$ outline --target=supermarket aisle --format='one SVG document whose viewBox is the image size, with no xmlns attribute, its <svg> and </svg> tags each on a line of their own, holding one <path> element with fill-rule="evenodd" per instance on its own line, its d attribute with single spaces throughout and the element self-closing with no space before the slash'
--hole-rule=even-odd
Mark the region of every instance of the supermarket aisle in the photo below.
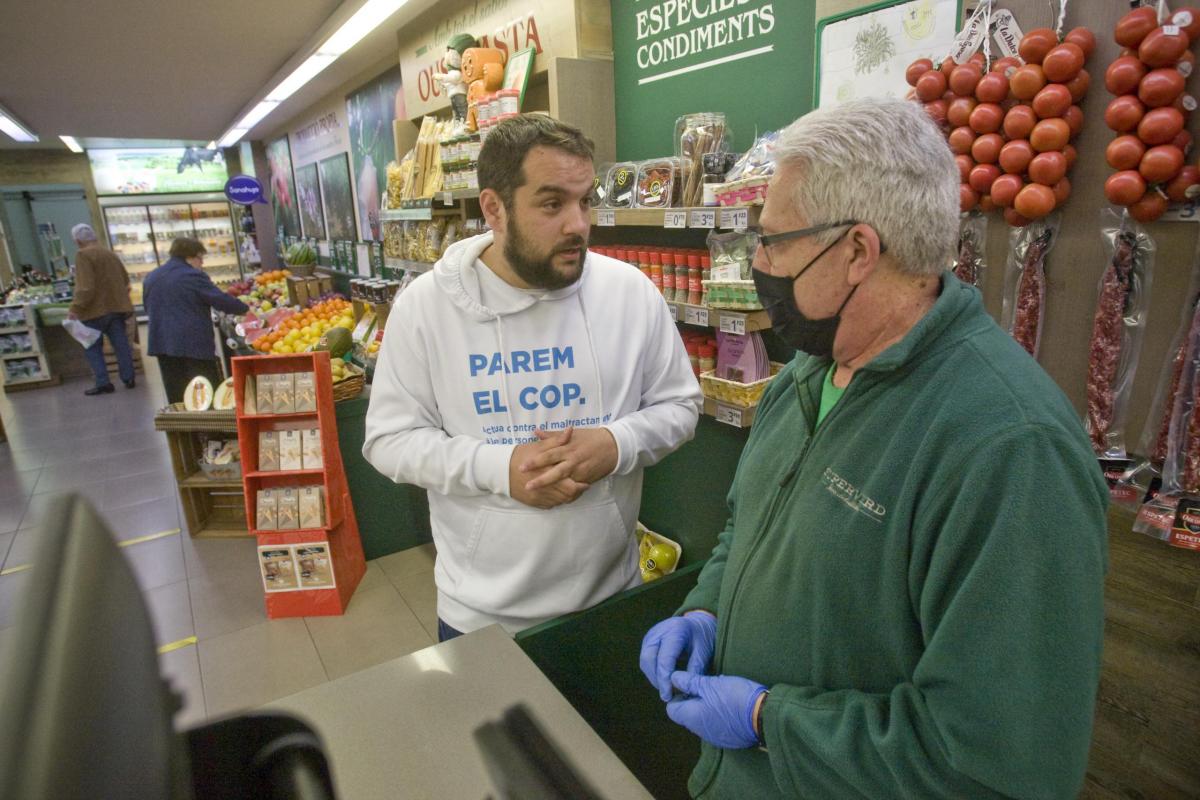
<svg viewBox="0 0 1200 800">
<path fill-rule="evenodd" d="M 266 620 L 253 539 L 193 540 L 183 532 L 165 437 L 153 429 L 152 416 L 165 400 L 154 359 L 149 359 L 136 389 L 93 398 L 82 395 L 89 382 L 74 381 L 55 388 L 0 396 L 0 409 L 10 441 L 0 444 L 0 648 L 6 647 L 38 539 L 38 523 L 55 497 L 64 492 L 79 492 L 89 498 L 108 523 L 130 561 L 154 621 L 163 671 L 187 700 L 176 722 L 184 725 L 260 704 L 435 643 L 436 625 L 432 548 L 427 546 L 372 561 L 345 617 Z"/>
</svg>

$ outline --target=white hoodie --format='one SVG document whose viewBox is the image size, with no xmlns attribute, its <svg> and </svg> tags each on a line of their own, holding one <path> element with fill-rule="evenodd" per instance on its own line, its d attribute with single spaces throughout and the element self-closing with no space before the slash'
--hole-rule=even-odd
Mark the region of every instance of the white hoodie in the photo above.
<svg viewBox="0 0 1200 800">
<path fill-rule="evenodd" d="M 452 628 L 467 632 L 497 621 L 512 633 L 560 615 L 584 609 L 640 582 L 634 529 L 640 504 L 643 471 L 693 437 L 701 404 L 701 392 L 664 300 L 648 279 L 629 264 L 588 252 L 581 280 L 564 289 L 538 293 L 511 288 L 476 259 L 493 241 L 490 233 L 453 244 L 430 274 L 420 276 L 396 300 L 388 319 L 367 413 L 364 457 L 389 479 L 429 489 L 439 617 Z M 544 511 L 524 505 L 509 497 L 509 462 L 516 444 L 535 440 L 534 429 L 561 430 L 567 427 L 607 427 L 618 445 L 618 464 L 613 474 L 596 483 L 575 502 Z"/>
</svg>

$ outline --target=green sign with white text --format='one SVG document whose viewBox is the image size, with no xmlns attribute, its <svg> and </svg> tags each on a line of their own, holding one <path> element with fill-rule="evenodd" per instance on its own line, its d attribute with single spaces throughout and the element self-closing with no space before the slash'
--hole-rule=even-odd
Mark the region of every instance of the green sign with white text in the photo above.
<svg viewBox="0 0 1200 800">
<path fill-rule="evenodd" d="M 675 119 L 694 112 L 724 112 L 737 150 L 748 149 L 756 134 L 783 127 L 812 108 L 815 4 L 804 0 L 612 0 L 613 40 L 616 102 L 617 154 L 624 161 L 672 155 Z"/>
</svg>

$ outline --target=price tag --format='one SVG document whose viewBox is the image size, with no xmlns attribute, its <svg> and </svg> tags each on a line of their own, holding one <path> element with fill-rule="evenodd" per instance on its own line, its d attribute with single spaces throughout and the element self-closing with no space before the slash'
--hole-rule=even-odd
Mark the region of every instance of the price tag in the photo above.
<svg viewBox="0 0 1200 800">
<path fill-rule="evenodd" d="M 614 227 L 616 223 L 615 219 L 615 210 L 609 209 L 597 209 L 597 226 L 604 227 Z"/>
<path fill-rule="evenodd" d="M 719 318 L 719 330 L 726 333 L 742 335 L 746 334 L 746 315 L 740 314 L 736 314 L 722 313 Z"/>
<path fill-rule="evenodd" d="M 743 409 L 734 406 L 730 406 L 719 402 L 717 405 L 715 417 L 719 422 L 739 428 L 743 428 Z"/>
<path fill-rule="evenodd" d="M 708 308 L 701 306 L 694 306 L 688 305 L 684 307 L 684 322 L 687 324 L 705 327 L 709 326 L 709 312 Z"/>
<path fill-rule="evenodd" d="M 663 227 L 669 229 L 681 229 L 687 227 L 687 211 L 667 211 L 664 215 L 664 222 Z"/>
<path fill-rule="evenodd" d="M 699 209 L 690 211 L 690 218 L 689 227 L 694 228 L 711 229 L 715 227 L 716 215 L 716 210 Z"/>
<path fill-rule="evenodd" d="M 724 264 L 720 266 L 714 266 L 711 270 L 711 279 L 715 281 L 741 280 L 741 266 L 737 263 L 733 264 Z"/>
<path fill-rule="evenodd" d="M 749 224 L 749 212 L 747 208 L 729 208 L 721 210 L 720 223 L 720 228 L 746 228 Z"/>
<path fill-rule="evenodd" d="M 668 302 L 667 305 L 673 320 L 677 321 L 681 321 L 680 306 L 672 302 Z"/>
<path fill-rule="evenodd" d="M 442 197 L 442 203 L 446 206 L 450 206 L 454 204 L 453 192 L 443 192 Z"/>
</svg>

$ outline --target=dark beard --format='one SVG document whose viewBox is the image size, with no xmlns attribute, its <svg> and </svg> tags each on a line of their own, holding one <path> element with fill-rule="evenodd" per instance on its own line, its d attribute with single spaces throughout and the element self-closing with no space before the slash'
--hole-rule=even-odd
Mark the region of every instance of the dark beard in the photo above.
<svg viewBox="0 0 1200 800">
<path fill-rule="evenodd" d="M 521 233 L 514 217 L 510 214 L 504 251 L 504 256 L 515 274 L 531 287 L 546 290 L 557 290 L 573 285 L 582 275 L 586 253 L 587 241 L 583 237 L 575 236 L 559 242 L 554 250 L 548 254 L 536 253 Z M 554 268 L 553 257 L 560 252 L 574 248 L 580 248 L 580 259 L 573 274 L 565 275 Z"/>
</svg>

